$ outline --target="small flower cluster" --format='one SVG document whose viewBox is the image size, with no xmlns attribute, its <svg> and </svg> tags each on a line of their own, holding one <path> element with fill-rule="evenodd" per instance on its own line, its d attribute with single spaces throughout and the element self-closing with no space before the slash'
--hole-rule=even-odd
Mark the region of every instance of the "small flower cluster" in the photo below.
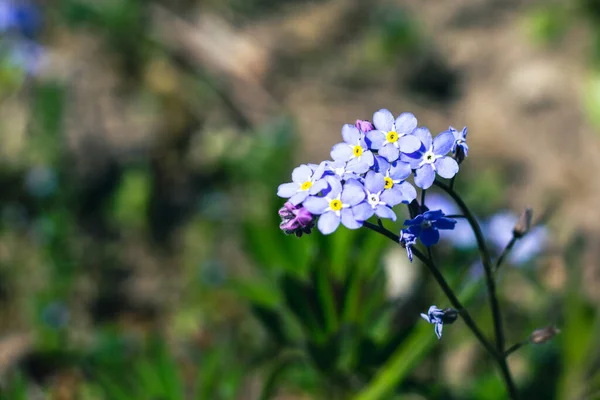
<svg viewBox="0 0 600 400">
<path fill-rule="evenodd" d="M 0 0 L 0 54 L 2 61 L 11 66 L 19 68 L 28 74 L 35 74 L 38 70 L 43 52 L 43 48 L 36 40 L 41 28 L 41 14 L 39 9 L 30 1 Z"/>
<path fill-rule="evenodd" d="M 293 170 L 291 183 L 280 184 L 277 195 L 289 200 L 279 212 L 283 219 L 281 229 L 288 234 L 309 233 L 312 226 L 307 215 L 318 216 L 317 228 L 325 235 L 335 231 L 341 224 L 350 229 L 356 229 L 373 216 L 394 220 L 398 219 L 392 207 L 402 203 L 408 204 L 417 198 L 416 190 L 407 180 L 414 172 L 414 184 L 424 190 L 432 186 L 436 176 L 450 179 L 459 171 L 459 161 L 467 155 L 466 128 L 459 132 L 452 128 L 439 134 L 434 139 L 427 128 L 419 127 L 415 115 L 405 112 L 395 118 L 389 110 L 382 109 L 374 113 L 372 122 L 359 120 L 354 124 L 347 124 L 342 127 L 343 142 L 333 146 L 330 154 L 332 159 L 317 164 L 304 164 Z M 438 229 L 453 229 L 452 220 L 446 219 L 440 211 L 422 215 L 405 222 L 409 227 L 408 232 L 429 246 L 439 241 Z M 290 215 L 292 207 L 304 222 Z"/>
</svg>

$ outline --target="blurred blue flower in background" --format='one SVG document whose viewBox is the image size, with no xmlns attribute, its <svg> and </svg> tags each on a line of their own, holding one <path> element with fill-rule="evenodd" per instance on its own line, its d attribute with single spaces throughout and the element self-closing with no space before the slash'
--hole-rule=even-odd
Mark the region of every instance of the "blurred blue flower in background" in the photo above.
<svg viewBox="0 0 600 400">
<path fill-rule="evenodd" d="M 544 250 L 548 244 L 549 236 L 547 228 L 543 226 L 535 226 L 527 234 L 516 242 L 508 257 L 508 261 L 512 264 L 517 265 L 525 264 Z M 501 252 L 509 242 L 513 236 L 513 230 L 518 220 L 518 216 L 508 211 L 503 211 L 491 217 L 489 221 L 483 228 L 487 237 L 498 252 Z"/>
<path fill-rule="evenodd" d="M 70 312 L 67 306 L 64 302 L 60 301 L 54 301 L 45 306 L 42 311 L 42 321 L 48 326 L 53 329 L 57 330 L 65 327 L 69 323 L 70 317 Z"/>
<path fill-rule="evenodd" d="M 44 52 L 43 47 L 35 40 L 40 33 L 42 22 L 42 17 L 39 9 L 31 2 L 22 1 L 0 0 L 0 54 L 2 61 L 6 63 L 10 66 L 16 67 L 31 75 L 35 74 L 38 72 Z"/>
<path fill-rule="evenodd" d="M 52 168 L 45 166 L 36 166 L 29 170 L 25 178 L 25 187 L 29 194 L 38 198 L 45 198 L 52 195 L 56 190 L 58 186 L 58 180 L 56 174 Z"/>
<path fill-rule="evenodd" d="M 456 219 L 456 224 L 453 231 L 440 231 L 441 240 L 448 242 L 453 246 L 459 249 L 470 249 L 477 246 L 476 238 L 467 220 L 463 218 L 459 219 Z M 460 211 L 453 201 L 446 196 L 438 193 L 428 193 L 426 197 L 425 204 L 427 208 L 433 210 L 440 209 L 447 215 L 460 214 Z"/>
</svg>

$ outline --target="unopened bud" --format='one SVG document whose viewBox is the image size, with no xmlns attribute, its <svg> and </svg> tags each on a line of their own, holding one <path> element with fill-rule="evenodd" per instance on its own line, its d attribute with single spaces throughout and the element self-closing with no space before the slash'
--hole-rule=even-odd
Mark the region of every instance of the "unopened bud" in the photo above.
<svg viewBox="0 0 600 400">
<path fill-rule="evenodd" d="M 374 130 L 374 126 L 373 125 L 370 121 L 364 120 L 357 120 L 355 124 L 355 127 L 361 131 L 362 133 L 366 133 L 372 130 Z"/>
<path fill-rule="evenodd" d="M 458 311 L 452 308 L 445 308 L 444 310 L 443 308 L 443 313 L 442 320 L 444 324 L 451 324 L 455 322 L 457 320 L 458 316 Z"/>
<path fill-rule="evenodd" d="M 313 215 L 308 212 L 303 206 L 299 205 L 295 206 L 289 202 L 286 202 L 282 208 L 278 212 L 282 220 L 280 224 L 280 228 L 284 233 L 289 235 L 294 234 L 298 237 L 300 237 L 304 234 L 310 234 L 313 227 L 314 227 L 315 223 Z"/>
<path fill-rule="evenodd" d="M 529 338 L 529 342 L 533 344 L 541 344 L 546 342 L 550 340 L 561 331 L 552 326 L 539 329 L 532 332 Z"/>
<path fill-rule="evenodd" d="M 522 237 L 529 232 L 531 226 L 533 211 L 531 208 L 526 208 L 521 214 L 515 225 L 513 229 L 513 236 L 518 239 Z"/>
</svg>

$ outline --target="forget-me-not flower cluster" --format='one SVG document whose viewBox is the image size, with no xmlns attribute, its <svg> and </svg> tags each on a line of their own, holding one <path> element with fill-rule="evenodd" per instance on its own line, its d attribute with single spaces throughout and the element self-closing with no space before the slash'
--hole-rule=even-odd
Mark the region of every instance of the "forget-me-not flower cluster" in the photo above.
<svg viewBox="0 0 600 400">
<path fill-rule="evenodd" d="M 449 155 L 456 154 L 458 146 L 466 146 L 464 135 L 455 135 L 452 128 L 433 137 L 427 128 L 418 126 L 417 118 L 411 113 L 405 112 L 396 117 L 385 108 L 374 113 L 372 121 L 358 120 L 353 124 L 345 124 L 341 130 L 343 142 L 333 145 L 330 153 L 331 159 L 317 164 L 304 164 L 293 170 L 291 182 L 280 185 L 277 194 L 291 204 L 282 212 L 288 217 L 290 207 L 305 217 L 307 211 L 316 221 L 316 226 L 322 234 L 331 234 L 341 225 L 351 229 L 359 228 L 373 216 L 394 221 L 398 218 L 393 208 L 401 203 L 408 204 L 417 198 L 417 190 L 408 180 L 414 174 L 414 184 L 425 191 L 431 186 L 437 174 L 443 178 L 452 178 L 459 170 L 458 161 Z M 438 242 L 439 236 L 438 229 L 453 229 L 453 220 L 445 218 L 440 211 L 406 220 L 411 234 L 428 246 Z M 294 233 L 290 226 L 301 228 L 299 224 L 284 224 L 286 233 Z"/>
</svg>

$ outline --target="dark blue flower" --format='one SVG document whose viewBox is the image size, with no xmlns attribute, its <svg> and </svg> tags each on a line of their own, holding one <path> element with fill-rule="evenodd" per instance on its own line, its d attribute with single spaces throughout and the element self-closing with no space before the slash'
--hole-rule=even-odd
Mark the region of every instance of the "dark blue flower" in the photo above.
<svg viewBox="0 0 600 400">
<path fill-rule="evenodd" d="M 458 312 L 452 308 L 440 309 L 436 306 L 432 305 L 426 314 L 420 313 L 421 317 L 430 323 L 435 325 L 434 331 L 439 340 L 442 336 L 443 324 L 452 324 L 456 320 L 458 316 Z"/>
<path fill-rule="evenodd" d="M 404 221 L 404 225 L 408 226 L 408 231 L 419 238 L 422 243 L 428 247 L 438 243 L 440 239 L 440 235 L 439 230 L 453 230 L 457 221 L 444 217 L 444 212 L 440 210 L 436 210 L 434 211 L 428 211 L 417 216 L 413 219 Z"/>
</svg>

